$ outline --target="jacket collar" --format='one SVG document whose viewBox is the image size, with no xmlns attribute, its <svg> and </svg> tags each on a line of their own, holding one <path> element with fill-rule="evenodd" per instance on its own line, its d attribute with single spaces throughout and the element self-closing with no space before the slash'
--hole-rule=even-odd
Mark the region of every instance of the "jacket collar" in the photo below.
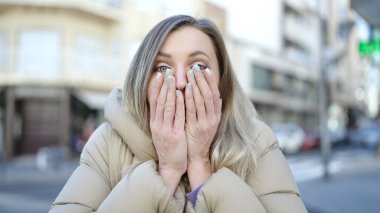
<svg viewBox="0 0 380 213">
<path fill-rule="evenodd" d="M 124 143 L 126 143 L 128 147 L 136 157 L 143 161 L 151 160 L 152 159 L 157 160 L 157 155 L 150 136 L 146 135 L 146 134 L 142 129 L 137 126 L 128 112 L 128 110 L 122 104 L 122 89 L 113 89 L 107 98 L 104 110 L 105 120 L 110 123 L 112 127 L 121 137 Z"/>
</svg>

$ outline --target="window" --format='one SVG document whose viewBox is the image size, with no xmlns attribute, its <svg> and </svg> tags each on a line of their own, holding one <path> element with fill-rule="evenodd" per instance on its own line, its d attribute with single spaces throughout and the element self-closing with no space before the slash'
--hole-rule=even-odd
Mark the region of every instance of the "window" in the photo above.
<svg viewBox="0 0 380 213">
<path fill-rule="evenodd" d="M 295 96 L 297 92 L 296 87 L 296 80 L 293 76 L 287 75 L 286 76 L 286 81 L 285 79 L 286 84 L 285 89 L 284 91 L 286 95 L 291 96 Z"/>
<path fill-rule="evenodd" d="M 123 57 L 123 53 L 122 48 L 124 46 L 122 41 L 119 39 L 114 41 L 113 41 L 111 45 L 111 50 L 108 61 L 107 62 L 107 70 L 109 70 L 111 77 L 114 76 L 114 77 L 121 76 L 120 74 L 124 72 L 125 71 L 123 68 L 123 59 L 126 57 Z"/>
<path fill-rule="evenodd" d="M 284 44 L 284 49 L 286 57 L 291 60 L 305 65 L 309 64 L 311 60 L 310 56 L 310 52 L 304 47 L 303 46 L 288 39 L 285 39 Z"/>
<path fill-rule="evenodd" d="M 49 30 L 26 30 L 20 33 L 18 56 L 18 64 L 17 68 L 18 72 L 26 75 L 40 77 L 50 77 L 55 76 L 58 74 L 60 67 L 60 40 L 58 32 L 53 31 Z"/>
<path fill-rule="evenodd" d="M 256 65 L 254 65 L 253 68 L 253 84 L 254 88 L 260 89 L 269 90 L 272 88 L 272 75 L 271 71 L 263 67 Z"/>
<path fill-rule="evenodd" d="M 295 78 L 293 84 L 294 82 L 294 87 L 293 85 L 294 91 L 293 93 L 296 97 L 301 98 L 302 98 L 302 94 L 304 90 L 303 85 L 303 81 L 299 79 Z"/>
<path fill-rule="evenodd" d="M 273 88 L 271 89 L 279 91 L 283 91 L 284 89 L 285 84 L 284 79 L 285 78 L 283 74 L 278 72 L 273 72 L 272 77 L 272 86 Z"/>
<path fill-rule="evenodd" d="M 97 39 L 92 37 L 86 36 L 80 36 L 76 38 L 75 49 L 76 60 L 75 61 L 76 67 L 79 71 L 83 72 L 87 72 L 92 74 L 97 73 L 99 73 L 103 71 L 104 58 L 104 49 L 102 43 Z"/>
</svg>

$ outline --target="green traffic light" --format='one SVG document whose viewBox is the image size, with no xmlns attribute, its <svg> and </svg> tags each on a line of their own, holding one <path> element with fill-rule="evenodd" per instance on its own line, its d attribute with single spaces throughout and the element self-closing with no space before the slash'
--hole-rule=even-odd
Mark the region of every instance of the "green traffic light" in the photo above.
<svg viewBox="0 0 380 213">
<path fill-rule="evenodd" d="M 359 44 L 359 48 L 358 48 L 360 55 L 365 56 L 370 56 L 374 54 L 379 54 L 380 52 L 380 39 L 374 39 L 376 40 L 364 41 L 360 41 Z"/>
<path fill-rule="evenodd" d="M 371 43 L 373 53 L 380 53 L 380 40 L 372 40 Z"/>
<path fill-rule="evenodd" d="M 359 44 L 359 51 L 360 55 L 365 56 L 371 55 L 370 54 L 370 43 L 367 41 L 360 41 Z"/>
</svg>

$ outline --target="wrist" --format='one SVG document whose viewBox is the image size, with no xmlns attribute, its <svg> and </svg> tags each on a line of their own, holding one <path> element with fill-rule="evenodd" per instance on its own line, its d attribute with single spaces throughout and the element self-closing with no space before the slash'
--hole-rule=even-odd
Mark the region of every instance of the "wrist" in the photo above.
<svg viewBox="0 0 380 213">
<path fill-rule="evenodd" d="M 188 167 L 187 172 L 190 184 L 191 190 L 195 189 L 202 184 L 207 181 L 212 174 L 212 168 L 211 163 L 209 159 L 203 159 L 201 160 L 191 161 L 188 163 Z"/>
<path fill-rule="evenodd" d="M 174 170 L 167 169 L 161 168 L 159 166 L 158 170 L 157 170 L 160 176 L 164 176 L 169 178 L 172 179 L 180 179 L 183 174 L 184 173 Z"/>
<path fill-rule="evenodd" d="M 158 167 L 158 173 L 161 177 L 163 180 L 163 181 L 170 191 L 173 196 L 178 185 L 183 174 L 183 173 L 179 171 L 166 169 Z"/>
<path fill-rule="evenodd" d="M 196 159 L 188 159 L 188 163 L 187 168 L 196 169 L 208 168 L 211 169 L 211 164 L 209 159 L 207 158 L 200 158 Z"/>
</svg>

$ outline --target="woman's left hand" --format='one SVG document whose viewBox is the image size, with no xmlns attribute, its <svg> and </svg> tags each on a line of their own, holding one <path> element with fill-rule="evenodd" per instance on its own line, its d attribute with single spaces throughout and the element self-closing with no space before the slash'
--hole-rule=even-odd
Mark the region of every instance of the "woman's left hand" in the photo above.
<svg viewBox="0 0 380 213">
<path fill-rule="evenodd" d="M 211 176 L 212 170 L 209 157 L 210 148 L 216 134 L 221 117 L 222 100 L 220 98 L 217 79 L 210 69 L 201 70 L 199 66 L 188 72 L 187 77 L 190 83 L 187 86 L 185 92 L 186 118 L 185 128 L 188 148 L 188 167 L 187 171 L 191 187 L 193 190 L 207 180 Z"/>
</svg>

